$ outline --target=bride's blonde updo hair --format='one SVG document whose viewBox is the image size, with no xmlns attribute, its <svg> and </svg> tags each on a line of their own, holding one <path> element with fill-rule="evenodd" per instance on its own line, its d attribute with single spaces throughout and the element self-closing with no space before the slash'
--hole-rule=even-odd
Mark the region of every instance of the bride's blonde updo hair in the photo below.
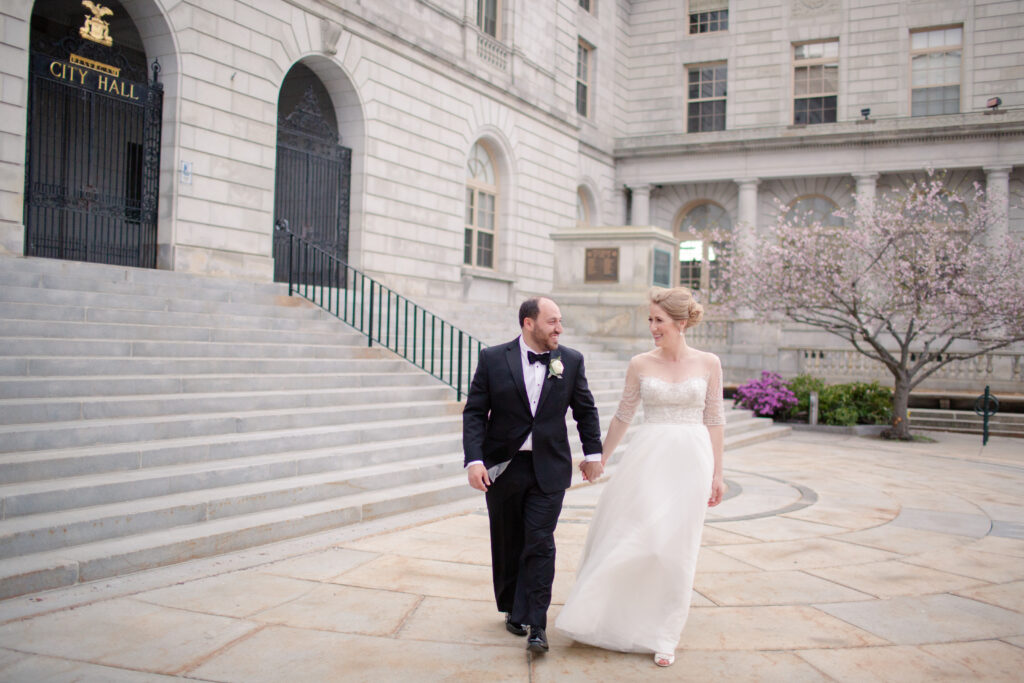
<svg viewBox="0 0 1024 683">
<path fill-rule="evenodd" d="M 688 328 L 697 325 L 703 318 L 703 306 L 698 303 L 689 289 L 682 287 L 667 288 L 653 287 L 649 292 L 650 302 L 660 306 L 674 321 L 686 321 Z"/>
</svg>

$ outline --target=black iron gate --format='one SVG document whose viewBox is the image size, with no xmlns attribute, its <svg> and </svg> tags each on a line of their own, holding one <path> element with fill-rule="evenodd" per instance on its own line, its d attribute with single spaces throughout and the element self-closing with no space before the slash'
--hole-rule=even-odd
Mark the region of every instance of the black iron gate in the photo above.
<svg viewBox="0 0 1024 683">
<path fill-rule="evenodd" d="M 159 64 L 153 63 L 152 82 L 147 83 L 147 73 L 131 68 L 126 61 L 83 40 L 65 39 L 44 49 L 31 51 L 25 198 L 25 255 L 155 268 L 156 262 L 157 213 L 163 85 L 158 82 Z"/>
<path fill-rule="evenodd" d="M 314 91 L 310 85 L 294 110 L 278 121 L 274 224 L 284 224 L 293 233 L 321 248 L 342 261 L 347 261 L 351 158 L 351 149 L 340 146 L 338 136 L 325 119 Z M 287 236 L 283 231 L 274 230 L 275 281 L 287 282 L 289 277 Z M 302 282 L 318 281 L 315 272 L 297 274 Z"/>
</svg>

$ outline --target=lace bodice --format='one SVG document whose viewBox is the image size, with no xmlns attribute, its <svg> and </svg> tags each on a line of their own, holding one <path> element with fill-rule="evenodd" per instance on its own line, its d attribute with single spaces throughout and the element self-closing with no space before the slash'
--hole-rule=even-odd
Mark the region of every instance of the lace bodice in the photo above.
<svg viewBox="0 0 1024 683">
<path fill-rule="evenodd" d="M 642 354 L 631 359 L 622 396 L 615 417 L 628 424 L 632 421 L 638 405 L 643 404 L 645 422 L 654 423 L 719 425 L 725 423 L 722 387 L 722 374 L 719 359 L 712 354 L 704 354 L 692 368 L 694 374 L 678 379 L 665 376 L 665 365 L 657 362 L 651 354 Z"/>
</svg>

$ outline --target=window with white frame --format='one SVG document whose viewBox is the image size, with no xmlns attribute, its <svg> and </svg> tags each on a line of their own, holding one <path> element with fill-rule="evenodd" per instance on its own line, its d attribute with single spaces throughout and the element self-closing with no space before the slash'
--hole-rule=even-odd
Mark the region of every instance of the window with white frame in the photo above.
<svg viewBox="0 0 1024 683">
<path fill-rule="evenodd" d="M 725 129 L 726 107 L 727 64 L 714 64 L 696 65 L 688 67 L 688 97 L 687 132 L 717 131 Z"/>
<path fill-rule="evenodd" d="M 494 268 L 496 208 L 498 188 L 495 167 L 492 157 L 482 143 L 478 142 L 471 149 L 467 164 L 464 264 L 486 268 Z"/>
<path fill-rule="evenodd" d="M 689 17 L 689 34 L 697 34 L 726 31 L 728 27 L 728 0 L 690 0 L 688 9 Z"/>
<path fill-rule="evenodd" d="M 499 20 L 500 0 L 477 0 L 477 27 L 483 32 L 495 38 L 499 38 L 499 30 L 500 24 Z"/>
<path fill-rule="evenodd" d="M 843 218 L 835 213 L 839 208 L 837 204 L 829 198 L 822 195 L 806 195 L 793 200 L 790 204 L 786 216 L 786 222 L 798 222 L 802 224 L 809 225 L 817 222 L 824 226 L 841 227 L 846 223 Z"/>
<path fill-rule="evenodd" d="M 586 194 L 582 186 L 577 189 L 576 208 L 576 219 L 577 225 L 584 226 L 590 225 L 590 215 Z"/>
<path fill-rule="evenodd" d="M 794 114 L 793 119 L 794 125 L 813 124 L 833 122 L 837 121 L 837 104 L 839 81 L 838 39 L 828 41 L 799 44 L 793 46 L 794 83 L 793 88 Z"/>
<path fill-rule="evenodd" d="M 592 12 L 592 7 L 593 3 L 592 0 L 579 0 L 579 7 L 587 11 L 588 12 Z"/>
<path fill-rule="evenodd" d="M 720 266 L 727 247 L 726 239 L 732 228 L 732 221 L 726 210 L 718 204 L 710 201 L 703 201 L 695 204 L 685 213 L 676 231 L 680 242 L 679 256 L 680 264 L 679 285 L 704 294 L 704 301 L 713 302 L 716 297 L 721 295 Z"/>
<path fill-rule="evenodd" d="M 593 48 L 583 40 L 579 38 L 578 45 L 577 80 L 576 87 L 576 110 L 581 116 L 588 117 L 590 113 L 590 89 L 591 67 Z"/>
<path fill-rule="evenodd" d="M 911 43 L 911 108 L 912 116 L 923 116 L 960 113 L 960 94 L 962 39 L 962 26 L 912 31 L 910 35 Z"/>
</svg>

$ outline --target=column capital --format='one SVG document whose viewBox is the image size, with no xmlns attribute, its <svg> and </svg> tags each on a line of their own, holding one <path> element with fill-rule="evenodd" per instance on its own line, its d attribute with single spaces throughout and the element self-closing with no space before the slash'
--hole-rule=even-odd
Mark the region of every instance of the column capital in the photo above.
<svg viewBox="0 0 1024 683">
<path fill-rule="evenodd" d="M 1012 170 L 1012 166 L 1006 165 L 1008 166 L 987 166 L 983 167 L 983 171 L 988 175 L 1008 175 Z"/>
<path fill-rule="evenodd" d="M 649 193 L 655 188 L 655 184 L 651 183 L 642 183 L 634 185 L 626 185 L 626 188 L 633 192 Z"/>
<path fill-rule="evenodd" d="M 880 176 L 879 172 L 869 171 L 863 172 L 855 172 L 851 173 L 852 177 L 859 180 L 861 179 L 870 180 L 877 180 Z"/>
<path fill-rule="evenodd" d="M 760 185 L 761 179 L 756 177 L 749 177 L 747 178 L 739 178 L 733 181 L 738 185 L 743 186 L 755 186 Z"/>
</svg>

